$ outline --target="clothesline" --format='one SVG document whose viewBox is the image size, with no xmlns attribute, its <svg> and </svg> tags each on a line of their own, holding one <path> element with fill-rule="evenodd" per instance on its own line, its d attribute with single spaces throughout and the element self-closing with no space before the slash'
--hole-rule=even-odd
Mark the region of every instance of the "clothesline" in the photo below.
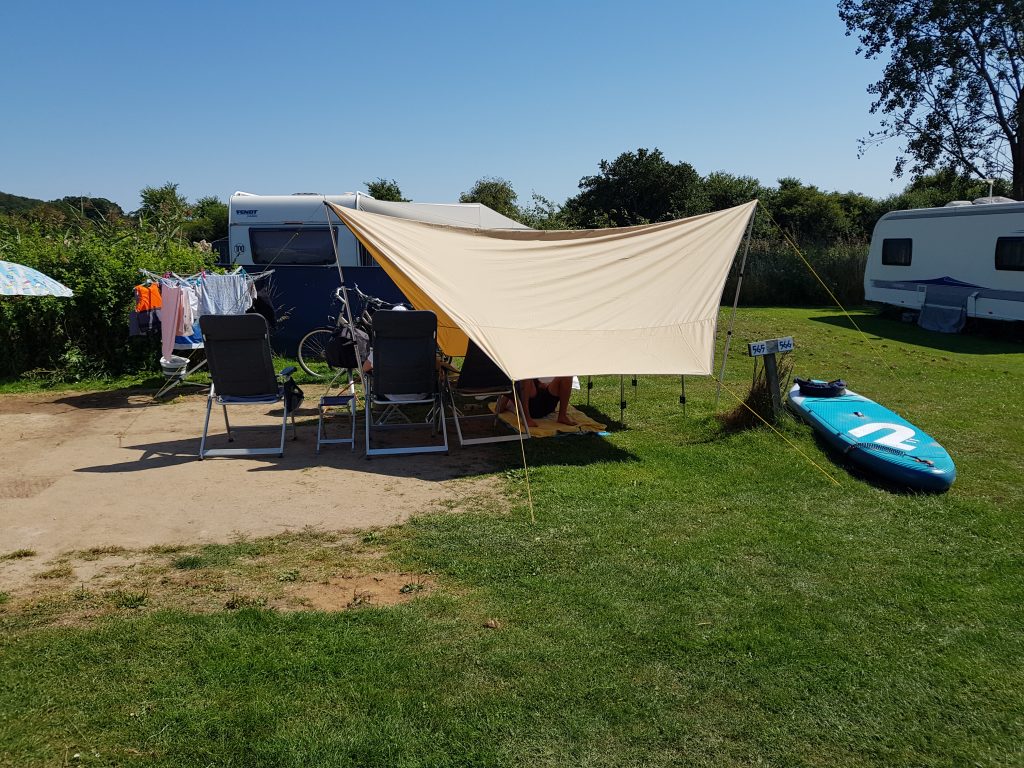
<svg viewBox="0 0 1024 768">
<path fill-rule="evenodd" d="M 183 282 L 190 282 L 204 279 L 209 276 L 219 276 L 219 273 L 207 272 L 206 270 L 187 276 L 181 276 L 173 272 L 168 272 L 162 275 L 150 271 L 143 268 L 139 268 L 139 272 L 154 280 L 164 283 L 172 284 L 176 281 Z M 238 266 L 234 271 L 225 274 L 229 276 L 243 274 L 246 278 L 254 282 L 261 280 L 273 274 L 275 270 L 272 269 L 253 274 L 244 271 L 242 267 Z"/>
</svg>

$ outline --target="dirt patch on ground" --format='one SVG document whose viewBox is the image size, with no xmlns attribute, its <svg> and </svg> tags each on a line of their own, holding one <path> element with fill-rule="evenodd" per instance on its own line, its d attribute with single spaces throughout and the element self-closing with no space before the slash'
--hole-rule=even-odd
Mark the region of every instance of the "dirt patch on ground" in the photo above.
<svg viewBox="0 0 1024 768">
<path fill-rule="evenodd" d="M 400 528 L 356 534 L 304 531 L 257 539 L 237 539 L 231 543 L 184 547 L 156 547 L 139 552 L 113 547 L 65 553 L 43 564 L 31 575 L 2 594 L 0 618 L 19 625 L 83 626 L 103 616 L 146 613 L 167 608 L 203 613 L 254 607 L 285 611 L 339 611 L 397 605 L 427 594 L 438 588 L 433 576 L 396 568 L 386 547 L 392 537 L 401 535 Z"/>
<path fill-rule="evenodd" d="M 288 441 L 284 456 L 196 460 L 205 411 L 205 395 L 182 396 L 169 403 L 155 403 L 146 393 L 114 393 L 7 395 L 0 399 L 0 519 L 0 592 L 16 594 L 44 583 L 97 584 L 98 591 L 118 589 L 106 584 L 133 570 L 146 570 L 149 555 L 175 553 L 196 545 L 222 544 L 298 531 L 337 532 L 393 526 L 420 512 L 503 504 L 498 481 L 494 477 L 499 449 L 480 447 L 443 454 L 366 459 L 346 446 L 329 446 L 317 456 L 315 411 L 301 410 L 297 441 Z M 273 410 L 254 406 L 231 409 L 232 425 L 242 427 L 235 445 L 273 444 L 278 433 Z M 343 579 L 324 591 L 328 603 L 357 598 Z M 211 429 L 215 442 L 225 443 L 222 415 L 214 413 L 219 432 Z M 321 598 L 299 589 L 294 598 L 314 603 Z M 386 601 L 384 591 L 369 600 Z"/>
</svg>

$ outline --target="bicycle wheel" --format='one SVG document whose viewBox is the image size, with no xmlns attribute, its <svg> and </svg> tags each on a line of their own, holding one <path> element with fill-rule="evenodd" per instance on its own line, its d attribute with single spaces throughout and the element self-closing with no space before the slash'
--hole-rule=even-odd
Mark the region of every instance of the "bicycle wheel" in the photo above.
<svg viewBox="0 0 1024 768">
<path fill-rule="evenodd" d="M 300 368 L 309 375 L 315 378 L 331 377 L 336 373 L 336 369 L 332 368 L 326 361 L 325 352 L 328 343 L 332 337 L 333 329 L 325 328 L 318 328 L 309 332 L 301 339 L 298 349 L 298 360 Z"/>
</svg>

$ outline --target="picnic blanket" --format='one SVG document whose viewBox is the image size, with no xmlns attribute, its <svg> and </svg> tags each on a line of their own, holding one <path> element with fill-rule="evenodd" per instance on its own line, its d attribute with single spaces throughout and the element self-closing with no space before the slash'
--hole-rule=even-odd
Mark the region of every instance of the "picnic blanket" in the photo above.
<svg viewBox="0 0 1024 768">
<path fill-rule="evenodd" d="M 597 422 L 571 405 L 568 405 L 567 416 L 576 423 L 573 427 L 558 422 L 554 413 L 544 418 L 535 420 L 537 426 L 529 429 L 530 438 L 552 437 L 561 434 L 597 433 L 605 430 L 606 425 Z M 516 414 L 511 411 L 505 411 L 498 417 L 512 429 L 518 431 L 518 422 Z M 489 408 L 493 414 L 495 407 L 495 403 L 490 403 Z M 522 425 L 526 430 L 525 421 Z"/>
</svg>

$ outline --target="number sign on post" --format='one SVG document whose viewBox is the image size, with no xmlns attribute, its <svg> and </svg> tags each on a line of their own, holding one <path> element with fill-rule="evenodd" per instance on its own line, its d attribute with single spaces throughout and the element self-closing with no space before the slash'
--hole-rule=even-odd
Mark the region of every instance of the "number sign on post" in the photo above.
<svg viewBox="0 0 1024 768">
<path fill-rule="evenodd" d="M 764 356 L 779 353 L 787 353 L 793 351 L 794 347 L 794 341 L 792 336 L 754 342 L 748 344 L 748 350 L 751 357 Z"/>
<path fill-rule="evenodd" d="M 794 339 L 790 336 L 754 342 L 748 344 L 748 351 L 751 357 L 764 357 L 766 379 L 771 397 L 774 419 L 778 419 L 782 412 L 782 404 L 776 359 L 775 355 L 791 352 L 794 348 Z"/>
</svg>

